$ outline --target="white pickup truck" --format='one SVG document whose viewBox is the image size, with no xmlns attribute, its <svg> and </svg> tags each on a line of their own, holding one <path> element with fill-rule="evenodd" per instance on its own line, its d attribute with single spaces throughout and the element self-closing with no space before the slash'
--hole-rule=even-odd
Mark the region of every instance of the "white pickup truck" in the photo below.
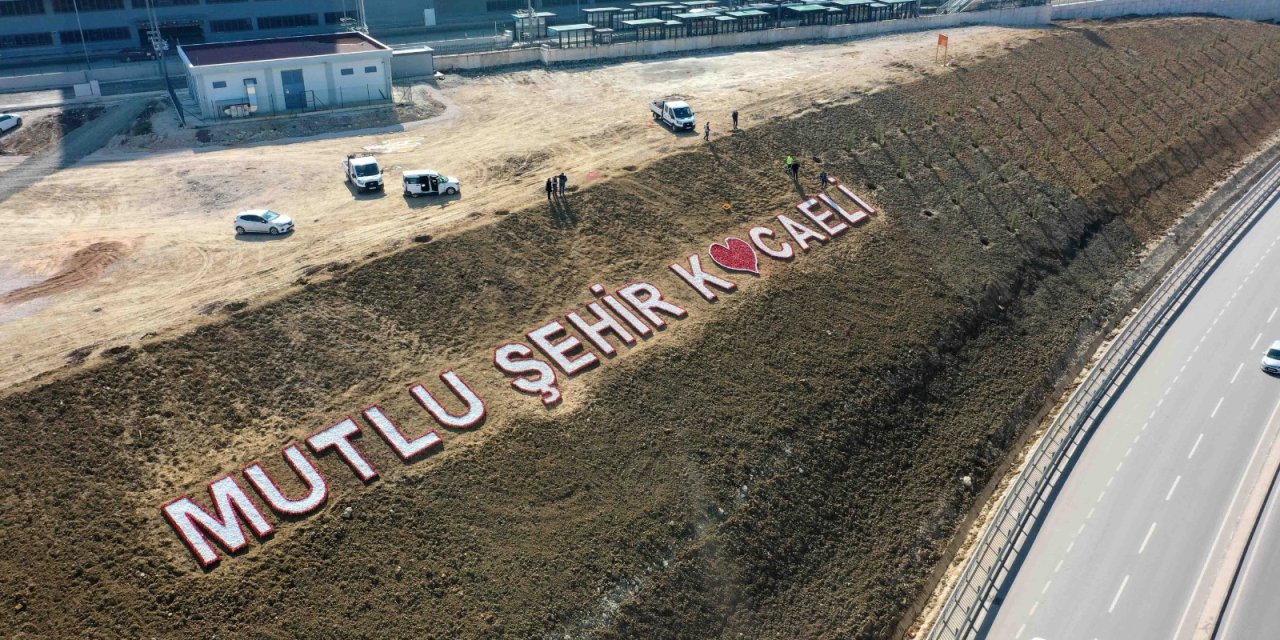
<svg viewBox="0 0 1280 640">
<path fill-rule="evenodd" d="M 383 188 L 383 178 L 381 170 L 376 160 L 372 155 L 364 154 L 349 154 L 342 164 L 347 181 L 360 190 L 377 190 Z"/>
<path fill-rule="evenodd" d="M 676 100 L 660 100 L 651 102 L 650 107 L 654 119 L 667 125 L 673 132 L 679 130 L 694 130 L 696 126 L 695 115 L 688 102 Z"/>
</svg>

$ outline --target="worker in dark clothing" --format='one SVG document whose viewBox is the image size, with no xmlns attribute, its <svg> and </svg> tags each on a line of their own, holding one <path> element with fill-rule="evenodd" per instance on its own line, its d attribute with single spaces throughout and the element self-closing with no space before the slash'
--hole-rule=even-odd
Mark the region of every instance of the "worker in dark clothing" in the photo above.
<svg viewBox="0 0 1280 640">
<path fill-rule="evenodd" d="M 710 131 L 710 126 L 709 122 L 704 122 L 704 141 L 709 141 Z"/>
<path fill-rule="evenodd" d="M 824 170 L 819 174 L 820 184 L 820 188 L 823 192 L 827 189 L 829 182 L 829 177 L 826 171 Z"/>
<path fill-rule="evenodd" d="M 551 178 L 546 179 L 546 184 L 545 188 L 548 201 L 551 200 L 555 189 Z"/>
<path fill-rule="evenodd" d="M 731 115 L 732 119 L 732 126 L 734 131 L 738 130 L 739 115 L 738 111 L 734 110 Z"/>
<path fill-rule="evenodd" d="M 563 197 L 565 193 L 567 182 L 567 176 L 562 172 L 558 177 L 559 195 Z"/>
<path fill-rule="evenodd" d="M 790 167 L 792 174 L 793 179 L 798 180 L 798 176 L 800 171 L 800 161 L 797 159 L 793 159 Z"/>
</svg>

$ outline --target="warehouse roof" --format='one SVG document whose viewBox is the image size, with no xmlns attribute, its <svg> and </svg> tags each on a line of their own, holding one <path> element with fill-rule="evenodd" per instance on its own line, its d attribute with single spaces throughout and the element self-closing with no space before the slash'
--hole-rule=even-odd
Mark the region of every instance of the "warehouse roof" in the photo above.
<svg viewBox="0 0 1280 640">
<path fill-rule="evenodd" d="M 189 45 L 182 45 L 180 49 L 192 66 L 201 66 L 262 61 L 350 53 L 362 53 L 390 50 L 387 46 L 362 33 L 354 32 L 337 33 Z"/>
</svg>

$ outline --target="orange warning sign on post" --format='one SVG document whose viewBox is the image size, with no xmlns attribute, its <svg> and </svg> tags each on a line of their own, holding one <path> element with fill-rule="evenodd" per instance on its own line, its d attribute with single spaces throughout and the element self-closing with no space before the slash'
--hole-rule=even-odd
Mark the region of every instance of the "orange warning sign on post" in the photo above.
<svg viewBox="0 0 1280 640">
<path fill-rule="evenodd" d="M 948 52 L 948 36 L 941 34 L 938 35 L 937 48 L 935 54 L 935 63 L 941 58 L 941 61 L 945 64 L 947 60 Z"/>
<path fill-rule="evenodd" d="M 945 47 L 948 45 L 948 36 L 939 33 L 938 38 L 938 46 Z"/>
</svg>

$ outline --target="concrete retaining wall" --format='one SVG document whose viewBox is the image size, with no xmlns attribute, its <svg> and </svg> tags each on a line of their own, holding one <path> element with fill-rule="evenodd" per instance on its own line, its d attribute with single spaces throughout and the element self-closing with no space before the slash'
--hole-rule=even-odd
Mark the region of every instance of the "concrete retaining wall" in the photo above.
<svg viewBox="0 0 1280 640">
<path fill-rule="evenodd" d="M 555 48 L 547 47 L 468 54 L 437 56 L 434 61 L 438 70 L 477 69 L 540 62 L 545 65 L 593 60 L 645 57 L 678 52 L 823 40 L 834 40 L 911 31 L 932 30 L 982 24 L 1013 26 L 1028 26 L 1049 24 L 1052 8 L 1046 5 L 969 13 L 949 14 L 916 18 L 840 25 L 817 25 L 646 41 L 577 48 Z"/>
<path fill-rule="evenodd" d="M 1051 6 L 1053 20 L 1082 19 L 1100 19 L 1130 15 L 1158 15 L 1199 13 L 1217 15 L 1231 18 L 1251 20 L 1280 20 L 1280 0 L 1087 0 L 1079 2 L 1070 2 Z"/>
<path fill-rule="evenodd" d="M 83 71 L 58 72 L 0 78 L 0 92 L 26 91 L 65 88 L 95 80 L 104 83 L 132 80 L 157 79 L 160 77 L 154 61 L 146 64 L 134 64 Z M 182 65 L 174 59 L 166 60 L 170 75 L 186 75 Z"/>
</svg>

